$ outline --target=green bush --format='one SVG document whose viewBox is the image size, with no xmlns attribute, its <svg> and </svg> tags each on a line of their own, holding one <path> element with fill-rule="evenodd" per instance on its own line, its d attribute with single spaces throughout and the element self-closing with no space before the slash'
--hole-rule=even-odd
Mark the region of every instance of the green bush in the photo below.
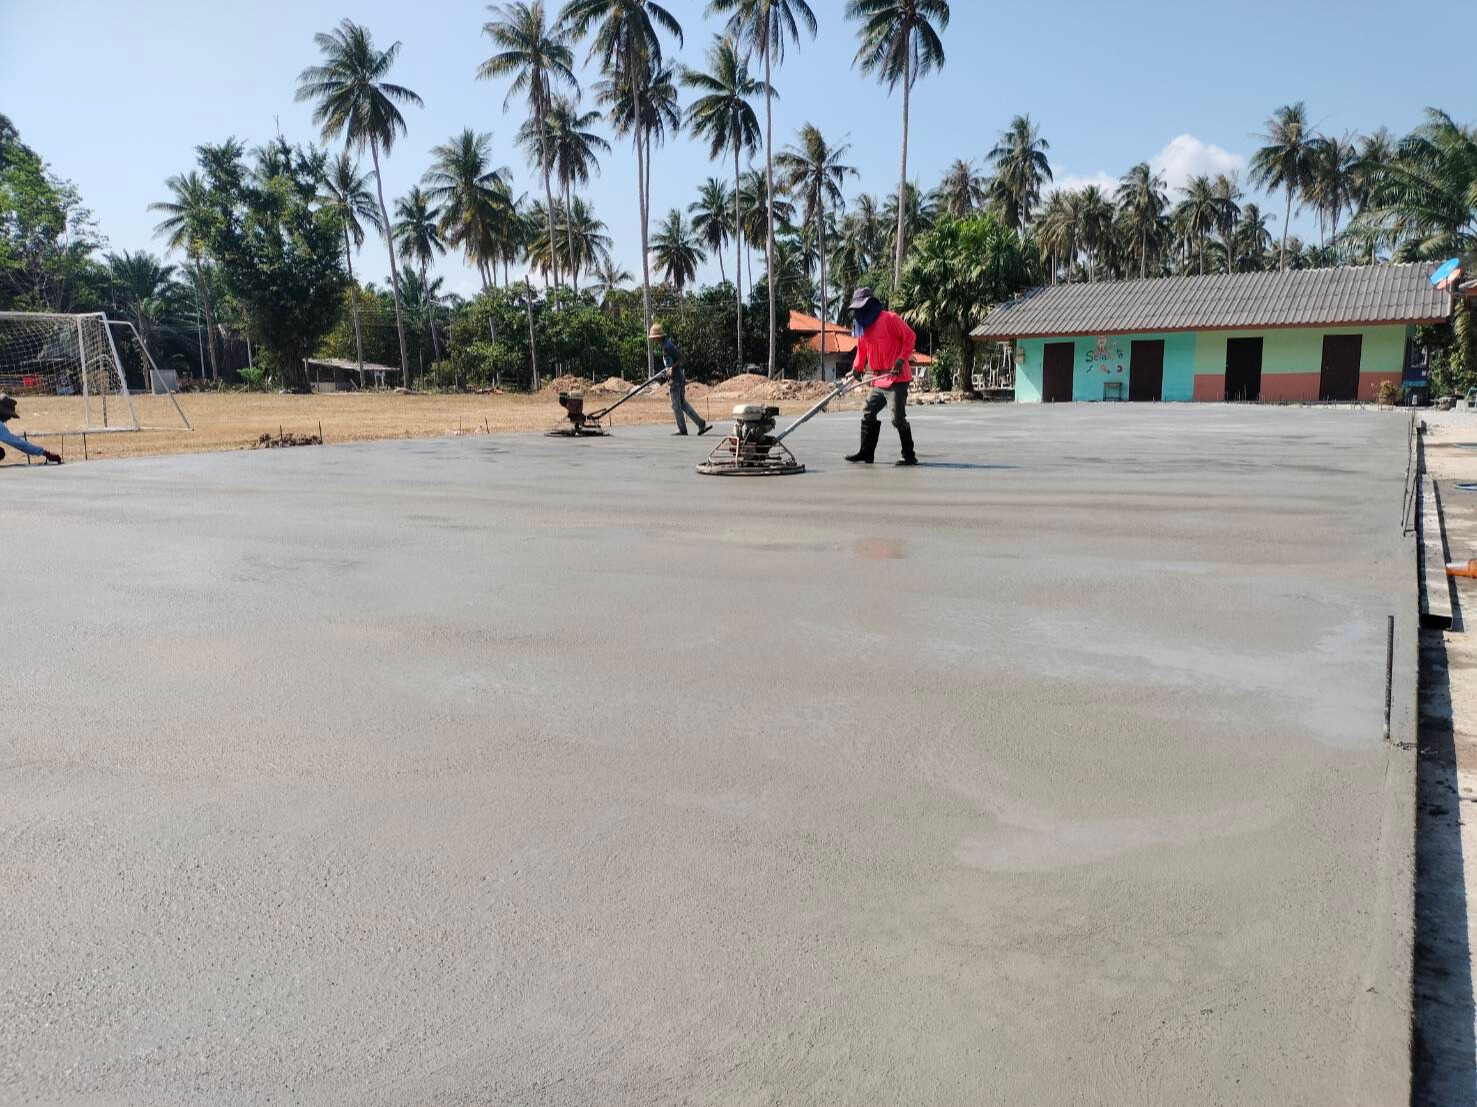
<svg viewBox="0 0 1477 1107">
<path fill-rule="evenodd" d="M 236 370 L 247 391 L 265 391 L 267 376 L 267 371 L 262 368 L 243 368 Z"/>
</svg>

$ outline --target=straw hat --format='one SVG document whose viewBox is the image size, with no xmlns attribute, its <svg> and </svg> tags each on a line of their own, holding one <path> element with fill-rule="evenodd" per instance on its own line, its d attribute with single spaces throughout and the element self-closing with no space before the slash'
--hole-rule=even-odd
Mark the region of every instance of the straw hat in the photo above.
<svg viewBox="0 0 1477 1107">
<path fill-rule="evenodd" d="M 652 325 L 648 336 L 649 340 L 666 339 L 666 333 L 661 325 L 658 323 Z"/>
</svg>

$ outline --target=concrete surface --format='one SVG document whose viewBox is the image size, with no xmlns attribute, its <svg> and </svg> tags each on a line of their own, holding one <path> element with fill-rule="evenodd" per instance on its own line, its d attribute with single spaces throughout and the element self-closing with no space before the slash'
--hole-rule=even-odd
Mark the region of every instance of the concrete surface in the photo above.
<svg viewBox="0 0 1477 1107">
<path fill-rule="evenodd" d="M 57 1104 L 1394 1104 L 1408 1101 L 1415 640 L 1413 552 L 1398 530 L 1406 424 L 1397 413 L 1069 405 L 916 411 L 922 468 L 845 467 L 856 416 L 824 417 L 792 440 L 811 474 L 754 483 L 693 475 L 707 443 L 641 427 L 595 443 L 505 437 L 111 462 L 5 475 L 5 719 L 0 756 L 0 1101 Z M 1394 745 L 1381 741 L 1386 614 L 1400 615 Z"/>
</svg>

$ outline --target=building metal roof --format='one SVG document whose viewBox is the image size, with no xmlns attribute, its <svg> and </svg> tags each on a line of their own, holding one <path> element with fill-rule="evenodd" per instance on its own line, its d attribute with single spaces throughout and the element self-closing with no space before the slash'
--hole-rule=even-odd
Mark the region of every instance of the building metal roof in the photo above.
<svg viewBox="0 0 1477 1107">
<path fill-rule="evenodd" d="M 972 335 L 979 340 L 1157 332 L 1445 322 L 1451 314 L 1451 295 L 1430 285 L 1431 263 L 1421 262 L 1278 272 L 1168 277 L 1110 282 L 1064 284 L 1039 288 L 994 309 Z"/>
<path fill-rule="evenodd" d="M 305 364 L 310 367 L 318 367 L 351 370 L 357 373 L 360 367 L 358 361 L 347 359 L 319 357 L 305 358 Z M 371 362 L 365 362 L 363 366 L 365 372 L 394 373 L 401 373 L 400 369 L 395 367 L 383 365 Z"/>
</svg>

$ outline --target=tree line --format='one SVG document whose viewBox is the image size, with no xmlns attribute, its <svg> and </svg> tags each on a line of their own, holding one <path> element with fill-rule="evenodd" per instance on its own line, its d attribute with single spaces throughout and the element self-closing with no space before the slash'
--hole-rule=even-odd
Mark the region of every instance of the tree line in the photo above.
<svg viewBox="0 0 1477 1107">
<path fill-rule="evenodd" d="M 348 20 L 314 38 L 319 57 L 300 74 L 297 97 L 311 105 L 323 148 L 276 140 L 250 152 L 237 140 L 199 146 L 196 166 L 167 180 L 158 232 L 180 265 L 124 253 L 100 290 L 132 287 L 109 302 L 130 316 L 191 308 L 210 337 L 202 357 L 219 373 L 217 342 L 231 328 L 251 335 L 289 388 L 304 385 L 294 366 L 326 345 L 363 361 L 367 341 L 377 359 L 421 373 L 452 361 L 463 303 L 429 274 L 436 257 L 455 250 L 480 276 L 483 292 L 522 309 L 528 332 L 525 379 L 536 381 L 539 338 L 560 312 L 596 310 L 635 282 L 642 329 L 677 304 L 678 326 L 715 316 L 715 298 L 694 288 L 699 267 L 712 257 L 731 306 L 723 368 L 759 365 L 774 375 L 793 365 L 784 319 L 792 309 L 835 319 L 854 288 L 866 283 L 911 317 L 965 378 L 974 353 L 966 333 L 992 305 L 1032 284 L 1440 258 L 1469 251 L 1477 228 L 1477 131 L 1434 109 L 1411 134 L 1318 135 L 1301 102 L 1273 112 L 1250 163 L 1249 183 L 1282 199 L 1281 216 L 1246 198 L 1236 174 L 1193 177 L 1173 194 L 1147 161 L 1132 166 L 1113 188 L 1054 189 L 1049 144 L 1027 115 L 1013 119 L 981 161 L 962 157 L 927 191 L 908 177 L 909 112 L 915 83 L 942 64 L 950 8 L 941 0 L 850 0 L 843 15 L 858 28 L 854 65 L 903 95 L 898 190 L 850 195 L 849 147 L 809 123 L 777 142 L 772 123 L 777 71 L 818 28 L 807 0 L 712 0 L 706 11 L 723 21 L 695 69 L 672 57 L 684 42 L 681 24 L 655 0 L 571 0 L 555 12 L 531 0 L 492 6 L 481 32 L 493 49 L 474 77 L 507 83 L 504 109 L 523 111 L 516 140 L 534 173 L 534 196 L 516 192 L 512 170 L 496 162 L 491 135 L 469 127 L 433 147 L 420 183 L 390 203 L 380 183 L 382 164 L 403 143 L 419 95 L 392 80 L 401 44 L 379 48 L 369 30 Z M 6 282 L 49 304 L 89 285 L 81 275 L 102 240 L 72 188 L 55 181 L 51 244 L 0 270 Z M 639 281 L 615 263 L 608 228 L 581 193 L 616 144 L 627 144 L 636 168 L 642 267 Z M 649 189 L 653 151 L 684 130 L 702 142 L 721 169 L 652 226 Z M 372 233 L 384 242 L 391 277 L 383 289 L 354 278 L 356 258 Z M 1457 312 L 1455 336 L 1441 336 L 1461 372 L 1477 372 L 1468 312 Z M 512 338 L 506 329 L 478 366 L 461 359 L 455 379 L 486 379 L 494 363 L 508 368 Z M 1289 231 L 1294 212 L 1314 213 L 1319 240 L 1305 243 Z M 756 354 L 747 324 L 761 292 L 764 348 Z M 579 47 L 601 78 L 582 90 L 574 70 Z M 635 328 L 624 303 L 602 313 L 612 326 Z M 394 316 L 394 350 L 367 334 Z M 624 330 L 599 348 L 634 350 Z M 541 275 L 543 287 L 513 276 L 515 266 Z"/>
</svg>

